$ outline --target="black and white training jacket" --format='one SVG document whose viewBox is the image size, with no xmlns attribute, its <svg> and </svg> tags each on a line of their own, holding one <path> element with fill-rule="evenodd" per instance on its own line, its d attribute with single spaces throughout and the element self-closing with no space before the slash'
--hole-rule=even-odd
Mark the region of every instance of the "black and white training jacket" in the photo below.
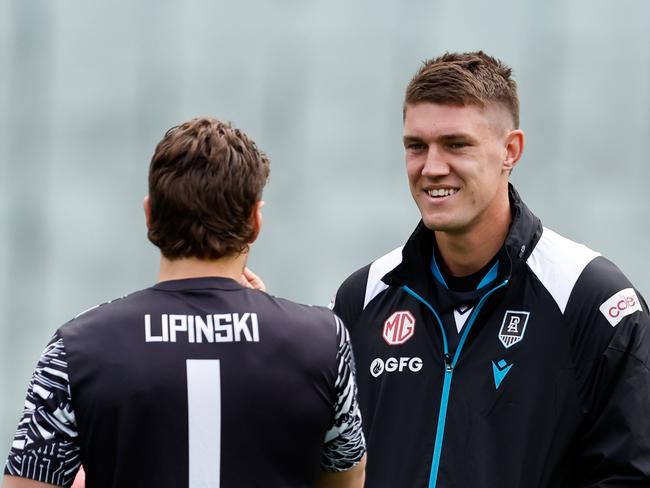
<svg viewBox="0 0 650 488">
<path fill-rule="evenodd" d="M 448 289 L 434 259 L 435 236 L 420 223 L 404 247 L 391 252 L 351 275 L 337 292 L 334 309 L 349 328 L 356 360 L 360 403 L 368 446 L 366 488 L 475 488 L 650 487 L 650 321 L 647 304 L 618 268 L 603 256 L 544 227 L 510 187 L 513 222 L 498 261 L 473 292 L 455 292 Z"/>
</svg>

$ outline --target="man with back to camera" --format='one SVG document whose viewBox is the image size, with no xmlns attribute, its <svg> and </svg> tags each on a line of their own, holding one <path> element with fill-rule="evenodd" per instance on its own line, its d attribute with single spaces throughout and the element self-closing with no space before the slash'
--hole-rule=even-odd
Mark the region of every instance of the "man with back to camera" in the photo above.
<svg viewBox="0 0 650 488">
<path fill-rule="evenodd" d="M 519 101 L 510 67 L 482 52 L 447 54 L 424 63 L 408 85 L 404 103 L 404 146 L 409 187 L 423 218 L 405 245 L 351 274 L 337 292 L 333 309 L 349 327 L 356 360 L 360 403 L 368 446 L 366 487 L 497 488 L 650 487 L 650 347 L 648 306 L 619 269 L 604 257 L 545 228 L 509 183 L 509 175 L 523 154 L 524 136 L 519 127 Z"/>
<path fill-rule="evenodd" d="M 243 132 L 215 119 L 199 118 L 170 129 L 156 148 L 149 170 L 149 194 L 144 203 L 149 238 L 161 251 L 159 283 L 85 312 L 59 329 L 41 357 L 31 381 L 22 418 L 5 467 L 4 488 L 70 486 L 81 462 L 85 468 L 89 487 L 216 488 L 241 487 L 363 487 L 365 446 L 357 403 L 351 351 L 346 327 L 329 310 L 295 304 L 240 285 L 249 249 L 261 229 L 262 190 L 269 175 L 269 160 Z"/>
</svg>

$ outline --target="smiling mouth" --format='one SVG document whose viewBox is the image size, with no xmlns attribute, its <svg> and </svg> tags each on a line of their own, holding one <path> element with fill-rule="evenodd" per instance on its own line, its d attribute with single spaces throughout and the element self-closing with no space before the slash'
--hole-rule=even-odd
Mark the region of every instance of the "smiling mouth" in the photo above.
<svg viewBox="0 0 650 488">
<path fill-rule="evenodd" d="M 443 189 L 437 189 L 427 190 L 426 192 L 430 197 L 437 198 L 445 197 L 450 196 L 460 191 L 458 188 L 447 188 Z"/>
</svg>

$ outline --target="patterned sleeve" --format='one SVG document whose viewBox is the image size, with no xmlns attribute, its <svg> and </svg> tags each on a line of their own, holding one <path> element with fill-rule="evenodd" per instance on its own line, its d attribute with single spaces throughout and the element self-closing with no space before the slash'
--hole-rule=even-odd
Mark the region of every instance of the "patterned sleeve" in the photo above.
<svg viewBox="0 0 650 488">
<path fill-rule="evenodd" d="M 323 456 L 321 462 L 322 471 L 338 472 L 347 470 L 358 464 L 366 451 L 365 440 L 362 430 L 361 416 L 357 400 L 357 389 L 355 377 L 353 356 L 348 332 L 340 319 L 336 316 L 336 321 L 338 348 L 337 356 L 338 366 L 338 372 L 335 384 L 336 400 L 334 408 L 334 416 L 331 428 L 326 432 Z"/>
<path fill-rule="evenodd" d="M 67 370 L 67 360 L 63 340 L 57 332 L 44 351 L 29 384 L 24 409 L 4 470 L 5 474 L 17 476 L 60 486 L 70 486 L 80 465 L 79 447 L 77 441 L 76 420 L 72 409 L 70 389 Z"/>
</svg>

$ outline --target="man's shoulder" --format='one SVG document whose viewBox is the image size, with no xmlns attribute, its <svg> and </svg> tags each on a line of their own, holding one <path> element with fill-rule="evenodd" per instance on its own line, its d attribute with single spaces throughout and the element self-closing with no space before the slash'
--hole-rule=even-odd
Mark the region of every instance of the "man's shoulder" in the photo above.
<svg viewBox="0 0 650 488">
<path fill-rule="evenodd" d="M 266 337 L 272 337 L 274 341 L 279 341 L 304 352 L 304 361 L 316 361 L 317 357 L 334 359 L 340 333 L 340 321 L 332 310 L 322 306 L 306 304 L 254 290 L 246 290 L 246 293 L 258 295 L 255 298 L 260 315 L 260 327 L 264 326 L 266 331 Z"/>
<path fill-rule="evenodd" d="M 582 244 L 573 241 L 545 227 L 542 234 L 534 249 L 526 261 L 530 269 L 537 277 L 554 299 L 562 313 L 565 309 L 576 284 L 589 264 L 601 254 Z"/>
<path fill-rule="evenodd" d="M 345 298 L 351 294 L 362 299 L 361 303 L 363 308 L 378 294 L 389 286 L 382 281 L 383 277 L 401 263 L 403 245 L 378 258 L 370 263 L 360 268 L 347 277 L 341 285 L 336 296 L 336 300 Z"/>
<path fill-rule="evenodd" d="M 576 321 L 582 321 L 602 324 L 602 328 L 609 331 L 625 317 L 637 311 L 643 313 L 643 299 L 619 267 L 606 257 L 582 244 L 577 243 L 544 227 L 544 231 L 537 246 L 528 259 L 528 265 L 557 303 L 562 313 Z"/>
<path fill-rule="evenodd" d="M 97 304 L 78 313 L 61 327 L 62 330 L 77 327 L 83 324 L 100 322 L 104 320 L 113 319 L 132 310 L 140 302 L 150 289 L 141 289 Z"/>
<path fill-rule="evenodd" d="M 387 284 L 383 282 L 382 278 L 400 264 L 402 260 L 402 245 L 359 269 L 346 278 L 339 288 L 331 306 L 337 314 L 341 316 L 348 327 L 373 299 L 388 288 Z"/>
<path fill-rule="evenodd" d="M 250 293 L 258 293 L 261 300 L 267 302 L 259 304 L 267 311 L 275 311 L 275 315 L 284 316 L 293 322 L 302 323 L 327 323 L 334 326 L 335 322 L 334 313 L 328 307 L 306 304 L 281 297 L 267 294 L 264 292 L 257 292 L 251 289 Z"/>
</svg>

